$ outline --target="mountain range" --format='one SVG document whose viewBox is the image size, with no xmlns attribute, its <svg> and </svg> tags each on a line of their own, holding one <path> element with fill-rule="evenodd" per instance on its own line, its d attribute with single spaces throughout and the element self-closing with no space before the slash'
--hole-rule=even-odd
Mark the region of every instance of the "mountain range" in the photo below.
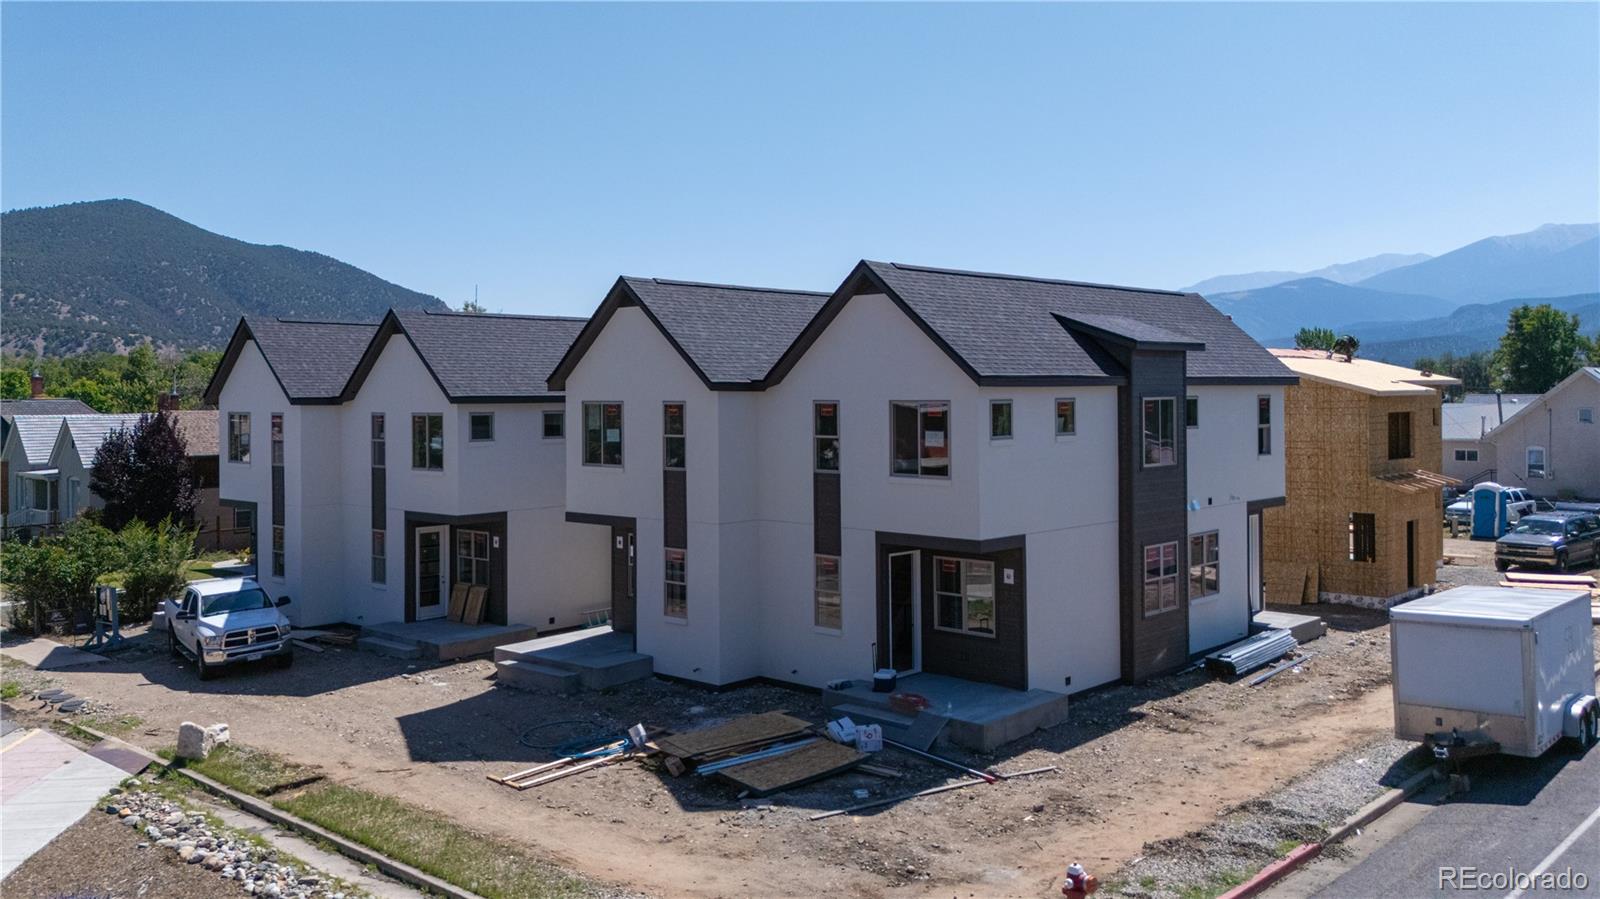
<svg viewBox="0 0 1600 899">
<path fill-rule="evenodd" d="M 1549 224 L 1527 233 L 1486 238 L 1441 255 L 1395 265 L 1387 263 L 1408 258 L 1399 254 L 1387 254 L 1318 270 L 1339 275 L 1296 275 L 1280 281 L 1278 271 L 1219 276 L 1195 286 L 1253 337 L 1270 345 L 1285 345 L 1301 326 L 1319 326 L 1356 334 L 1367 348 L 1373 341 L 1404 340 L 1411 346 L 1428 346 L 1429 336 L 1441 337 L 1440 347 L 1461 345 L 1465 331 L 1480 327 L 1482 311 L 1474 311 L 1450 325 L 1452 313 L 1470 304 L 1495 309 L 1508 300 L 1537 302 L 1600 293 L 1600 224 Z M 1411 323 L 1403 336 L 1384 328 L 1397 323 Z M 1205 291 L 1205 285 L 1235 286 L 1243 283 L 1254 287 Z M 1600 321 L 1575 308 L 1587 326 Z M 1504 331 L 1505 317 L 1502 313 L 1494 337 Z M 1363 274 L 1358 280 L 1348 280 L 1351 273 Z"/>
<path fill-rule="evenodd" d="M 345 320 L 376 320 L 389 308 L 448 309 L 443 300 L 398 286 L 332 257 L 288 247 L 253 244 L 210 232 L 148 205 L 124 198 L 5 212 L 0 220 L 5 246 L 0 258 L 0 281 L 3 285 L 4 349 L 62 356 L 94 350 L 121 350 L 147 340 L 163 347 L 221 347 L 242 314 Z"/>
</svg>

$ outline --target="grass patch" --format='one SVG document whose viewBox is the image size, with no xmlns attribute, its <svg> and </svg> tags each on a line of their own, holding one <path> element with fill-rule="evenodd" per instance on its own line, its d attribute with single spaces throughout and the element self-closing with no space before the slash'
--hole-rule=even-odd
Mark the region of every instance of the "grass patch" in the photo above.
<svg viewBox="0 0 1600 899">
<path fill-rule="evenodd" d="M 1205 884 L 1185 887 L 1179 890 L 1179 896 L 1183 899 L 1213 899 L 1244 882 L 1249 878 L 1250 874 L 1246 872 L 1234 871 L 1226 871 L 1211 877 Z"/>
<path fill-rule="evenodd" d="M 313 769 L 291 763 L 266 753 L 230 743 L 218 747 L 203 761 L 186 761 L 184 766 L 238 790 L 260 797 L 266 797 L 287 785 L 316 775 Z"/>
<path fill-rule="evenodd" d="M 115 736 L 123 736 L 139 728 L 145 722 L 142 717 L 132 714 L 115 715 L 97 714 L 79 715 L 75 720 L 78 723 L 104 733 Z"/>
<path fill-rule="evenodd" d="M 23 686 L 18 680 L 7 678 L 0 681 L 0 700 L 11 700 L 21 695 L 23 691 Z"/>
<path fill-rule="evenodd" d="M 322 784 L 276 804 L 288 811 L 445 880 L 486 897 L 564 897 L 585 895 L 585 884 L 526 854 L 520 846 L 470 831 L 447 818 L 382 795 L 333 784 Z"/>
<path fill-rule="evenodd" d="M 1279 841 L 1275 848 L 1275 854 L 1281 858 L 1286 857 L 1301 845 L 1302 841 L 1291 839 L 1285 839 Z"/>
<path fill-rule="evenodd" d="M 235 788 L 266 799 L 277 807 L 437 877 L 491 899 L 518 897 L 561 899 L 587 895 L 587 884 L 536 858 L 520 845 L 469 830 L 447 817 L 377 793 L 323 781 L 291 795 L 270 795 L 283 785 L 316 775 L 314 770 L 238 744 L 226 744 L 203 761 L 187 763 L 189 768 Z"/>
</svg>

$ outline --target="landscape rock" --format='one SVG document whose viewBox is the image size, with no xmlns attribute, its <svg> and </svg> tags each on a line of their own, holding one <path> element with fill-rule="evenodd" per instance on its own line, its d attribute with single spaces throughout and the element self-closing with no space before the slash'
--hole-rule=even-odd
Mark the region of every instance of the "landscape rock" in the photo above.
<svg viewBox="0 0 1600 899">
<path fill-rule="evenodd" d="M 219 745 L 230 742 L 230 732 L 227 724 L 221 723 L 205 727 L 193 722 L 184 721 L 179 728 L 176 754 L 180 758 L 199 761 L 204 759 Z"/>
</svg>

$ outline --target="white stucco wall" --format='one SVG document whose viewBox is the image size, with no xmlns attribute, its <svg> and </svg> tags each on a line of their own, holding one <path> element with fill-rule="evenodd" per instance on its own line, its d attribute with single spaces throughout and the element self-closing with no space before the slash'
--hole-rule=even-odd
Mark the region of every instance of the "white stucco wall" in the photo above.
<svg viewBox="0 0 1600 899">
<path fill-rule="evenodd" d="M 1544 395 L 1534 404 L 1488 434 L 1484 441 L 1495 448 L 1497 480 L 1504 485 L 1525 487 L 1537 495 L 1551 497 L 1572 495 L 1600 500 L 1600 381 L 1582 372 L 1573 378 Z M 1547 478 L 1530 477 L 1527 466 L 1527 448 L 1540 445 L 1547 450 Z M 1580 409 L 1590 409 L 1592 422 L 1580 422 Z"/>
</svg>

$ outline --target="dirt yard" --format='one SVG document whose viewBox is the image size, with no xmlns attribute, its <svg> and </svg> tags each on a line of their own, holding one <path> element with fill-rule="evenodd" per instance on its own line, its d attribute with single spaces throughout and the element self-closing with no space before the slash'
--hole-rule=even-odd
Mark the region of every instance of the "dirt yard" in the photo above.
<svg viewBox="0 0 1600 899">
<path fill-rule="evenodd" d="M 823 711 L 816 695 L 768 685 L 714 693 L 656 680 L 578 697 L 541 696 L 493 686 L 491 662 L 478 660 L 440 665 L 409 663 L 342 649 L 300 653 L 292 670 L 242 670 L 204 684 L 149 636 L 107 664 L 50 674 L 48 679 L 93 702 L 93 717 L 150 749 L 171 746 L 181 721 L 228 721 L 235 739 L 320 768 L 332 778 L 433 808 L 477 829 L 525 842 L 578 874 L 660 895 L 1040 896 L 1050 893 L 1066 862 L 1076 859 L 1108 875 L 1151 844 L 1209 824 L 1221 810 L 1271 790 L 1346 750 L 1389 732 L 1387 638 L 1383 614 L 1321 605 L 1331 629 L 1308 664 L 1255 688 L 1192 671 L 1139 687 L 1115 686 L 1076 699 L 1068 723 L 969 761 L 1011 770 L 1058 764 L 1060 773 L 945 793 L 862 814 L 809 822 L 810 813 L 854 804 L 857 787 L 885 797 L 945 782 L 949 773 L 888 750 L 878 760 L 905 772 L 895 780 L 854 773 L 765 800 L 739 801 L 724 784 L 691 775 L 675 778 L 632 762 L 519 793 L 486 779 L 553 756 L 518 741 L 532 725 L 568 721 L 527 734 L 528 743 L 546 745 L 592 734 L 617 734 L 634 722 L 684 730 L 746 712 L 780 708 L 820 722 Z M 42 714 L 20 698 L 12 702 L 24 720 Z"/>
</svg>

